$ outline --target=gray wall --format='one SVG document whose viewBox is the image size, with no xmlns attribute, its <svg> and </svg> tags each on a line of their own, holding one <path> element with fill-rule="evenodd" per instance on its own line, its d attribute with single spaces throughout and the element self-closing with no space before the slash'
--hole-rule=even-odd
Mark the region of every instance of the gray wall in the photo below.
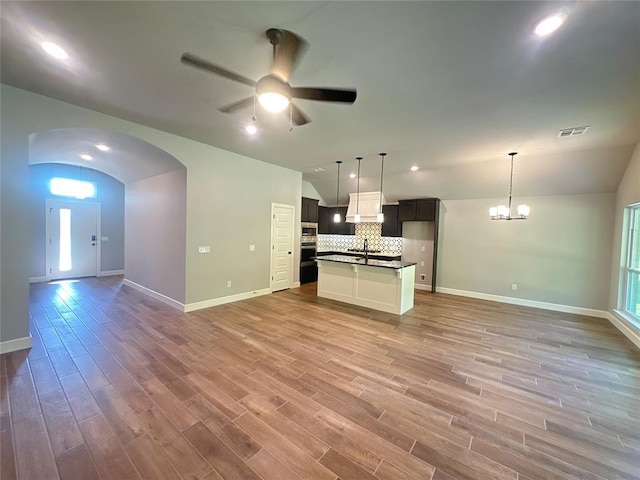
<svg viewBox="0 0 640 480">
<path fill-rule="evenodd" d="M 186 169 L 178 170 L 127 184 L 126 189 L 126 245 L 125 262 L 126 278 L 136 283 L 184 304 L 185 290 L 185 253 L 186 231 Z"/>
<path fill-rule="evenodd" d="M 1 95 L 2 101 L 1 118 L 2 132 L 2 141 L 0 141 L 0 167 L 1 171 L 0 206 L 1 241 L 0 262 L 2 267 L 0 271 L 0 291 L 2 295 L 0 318 L 0 342 L 24 338 L 29 336 L 28 307 L 28 279 L 29 275 L 28 256 L 28 244 L 29 222 L 27 208 L 29 200 L 28 137 L 23 132 L 30 127 L 29 122 L 20 115 L 19 104 L 14 106 L 18 109 L 18 114 L 13 117 L 11 121 L 6 121 L 7 101 L 3 89 Z"/>
<path fill-rule="evenodd" d="M 515 199 L 517 203 L 527 203 L 531 208 L 530 218 L 525 221 L 490 221 L 488 214 L 489 207 L 504 202 L 504 199 L 495 199 L 443 201 L 439 258 L 439 286 L 455 289 L 599 310 L 608 310 L 609 275 L 604 272 L 610 272 L 615 194 L 588 195 L 536 197 Z M 517 291 L 511 291 L 511 283 L 517 283 Z"/>
<path fill-rule="evenodd" d="M 101 129 L 133 136 L 158 147 L 176 158 L 187 168 L 187 196 L 185 302 L 197 302 L 269 287 L 270 251 L 268 247 L 271 220 L 270 211 L 272 202 L 294 205 L 299 218 L 302 177 L 300 172 L 278 167 L 174 135 L 8 86 L 2 84 L 0 94 L 2 98 L 2 140 L 0 144 L 2 156 L 1 241 L 1 341 L 28 336 L 29 223 L 28 218 L 28 135 L 56 128 L 84 127 Z M 299 242 L 300 233 L 296 227 L 294 241 L 294 282 L 298 282 Z M 207 256 L 197 254 L 198 245 L 211 245 L 212 253 Z M 231 272 L 237 280 L 231 289 L 225 286 Z M 252 243 L 256 245 L 256 252 L 250 252 L 247 246 Z M 125 240 L 125 252 L 130 249 Z"/>
<path fill-rule="evenodd" d="M 615 208 L 615 219 L 613 248 L 612 253 L 611 284 L 609 299 L 609 309 L 620 309 L 623 294 L 622 290 L 623 282 L 623 278 L 621 270 L 621 251 L 624 208 L 633 204 L 640 203 L 640 142 L 636 147 L 633 154 L 624 176 L 617 190 Z"/>
<path fill-rule="evenodd" d="M 46 198 L 55 198 L 64 200 L 64 197 L 53 197 L 49 190 L 49 183 L 52 177 L 61 177 L 94 182 L 97 186 L 97 198 L 87 200 L 100 203 L 101 222 L 101 236 L 108 236 L 109 240 L 101 243 L 101 261 L 100 272 L 119 270 L 124 269 L 124 184 L 112 177 L 96 170 L 63 164 L 39 164 L 29 166 L 30 188 L 29 217 L 30 221 L 29 250 L 29 269 L 30 277 L 42 277 L 46 275 Z"/>
<path fill-rule="evenodd" d="M 416 262 L 415 277 L 415 284 L 427 286 L 431 285 L 434 238 L 434 222 L 419 222 L 411 221 L 402 223 L 402 235 L 403 239 L 402 250 L 402 261 Z M 420 274 L 425 274 L 425 280 L 420 280 Z M 424 251 L 421 250 L 424 246 Z M 422 266 L 421 262 L 425 263 Z"/>
<path fill-rule="evenodd" d="M 188 171 L 187 264 L 187 288 L 186 303 L 194 303 L 231 295 L 264 289 L 270 287 L 271 203 L 295 205 L 294 219 L 300 219 L 301 187 L 301 173 L 217 149 L 203 155 L 203 161 L 189 164 Z M 299 281 L 299 223 L 294 220 L 294 246 L 293 273 L 295 282 Z M 211 247 L 211 254 L 198 254 L 199 245 Z M 249 245 L 255 245 L 255 251 L 249 251 Z M 227 281 L 232 281 L 232 287 L 227 287 Z"/>
</svg>

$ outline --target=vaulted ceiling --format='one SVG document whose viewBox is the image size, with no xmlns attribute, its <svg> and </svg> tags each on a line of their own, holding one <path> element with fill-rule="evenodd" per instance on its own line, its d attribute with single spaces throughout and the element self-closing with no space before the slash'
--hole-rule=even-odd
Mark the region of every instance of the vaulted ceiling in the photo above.
<svg viewBox="0 0 640 480">
<path fill-rule="evenodd" d="M 460 2 L 277 2 L 103 1 L 2 2 L 1 79 L 4 83 L 303 172 L 329 204 L 335 202 L 336 160 L 343 160 L 342 198 L 356 187 L 345 175 L 355 169 L 355 156 L 363 155 L 361 192 L 379 188 L 380 161 L 377 153 L 386 151 L 384 195 L 389 201 L 426 195 L 447 198 L 487 198 L 507 194 L 510 151 L 517 151 L 513 194 L 524 196 L 614 192 L 640 136 L 640 2 L 573 2 Z M 257 110 L 259 133 L 250 137 L 244 130 L 253 113 L 251 108 L 232 114 L 221 113 L 216 108 L 252 94 L 250 87 L 180 64 L 181 53 L 191 52 L 255 80 L 269 72 L 272 52 L 264 33 L 270 27 L 289 29 L 309 41 L 309 47 L 289 81 L 295 86 L 354 87 L 359 95 L 353 106 L 300 100 L 295 103 L 313 120 L 290 133 L 287 115 L 276 115 Z M 546 39 L 535 36 L 532 30 L 538 20 L 557 10 L 567 15 L 564 25 Z M 47 55 L 39 45 L 45 38 L 65 48 L 70 58 L 62 63 Z M 68 156 L 84 147 L 77 135 L 49 146 Z M 585 135 L 559 138 L 560 129 L 590 125 Z M 99 168 L 100 157 L 91 166 Z"/>
</svg>

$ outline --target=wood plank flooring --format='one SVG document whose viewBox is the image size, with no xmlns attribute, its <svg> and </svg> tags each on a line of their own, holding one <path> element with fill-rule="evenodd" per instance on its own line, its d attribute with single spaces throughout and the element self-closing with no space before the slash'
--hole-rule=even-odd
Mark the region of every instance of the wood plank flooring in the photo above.
<svg viewBox="0 0 640 480">
<path fill-rule="evenodd" d="M 32 349 L 0 356 L 0 447 L 2 480 L 81 479 L 257 479 L 395 480 L 500 479 L 640 479 L 640 352 L 606 320 L 418 291 L 414 309 L 400 317 L 316 298 L 315 284 L 184 315 L 123 285 L 119 276 L 50 284 L 33 284 L 31 290 Z"/>
</svg>

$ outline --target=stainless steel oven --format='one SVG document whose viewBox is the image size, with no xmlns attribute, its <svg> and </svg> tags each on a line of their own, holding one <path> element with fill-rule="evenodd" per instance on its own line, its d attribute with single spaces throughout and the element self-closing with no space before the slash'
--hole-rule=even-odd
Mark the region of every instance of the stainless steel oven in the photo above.
<svg viewBox="0 0 640 480">
<path fill-rule="evenodd" d="M 301 222 L 301 239 L 300 270 L 300 284 L 317 281 L 317 266 L 314 260 L 317 252 L 317 223 Z"/>
<path fill-rule="evenodd" d="M 301 222 L 301 246 L 307 246 L 311 245 L 315 246 L 317 242 L 317 233 L 318 227 L 317 223 Z"/>
</svg>

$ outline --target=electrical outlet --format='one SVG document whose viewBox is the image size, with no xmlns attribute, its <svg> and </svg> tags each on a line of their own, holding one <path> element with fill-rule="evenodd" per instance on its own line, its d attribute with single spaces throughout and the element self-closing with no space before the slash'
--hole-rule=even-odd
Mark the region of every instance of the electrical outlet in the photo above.
<svg viewBox="0 0 640 480">
<path fill-rule="evenodd" d="M 420 274 L 420 280 L 422 281 L 426 281 L 426 274 Z"/>
<path fill-rule="evenodd" d="M 210 246 L 199 246 L 198 249 L 198 253 L 210 253 Z"/>
<path fill-rule="evenodd" d="M 249 250 L 251 251 L 255 251 L 255 244 L 254 246 L 253 244 L 249 246 Z"/>
<path fill-rule="evenodd" d="M 425 264 L 424 261 L 420 261 L 420 266 L 423 267 L 424 267 Z"/>
<path fill-rule="evenodd" d="M 231 280 L 227 281 L 227 286 L 228 288 L 232 286 L 232 282 L 230 281 Z"/>
<path fill-rule="evenodd" d="M 517 289 L 517 284 L 513 283 L 511 286 L 512 291 L 516 291 Z"/>
<path fill-rule="evenodd" d="M 426 251 L 426 247 L 424 246 L 422 246 L 421 249 L 422 252 L 425 252 Z"/>
</svg>

